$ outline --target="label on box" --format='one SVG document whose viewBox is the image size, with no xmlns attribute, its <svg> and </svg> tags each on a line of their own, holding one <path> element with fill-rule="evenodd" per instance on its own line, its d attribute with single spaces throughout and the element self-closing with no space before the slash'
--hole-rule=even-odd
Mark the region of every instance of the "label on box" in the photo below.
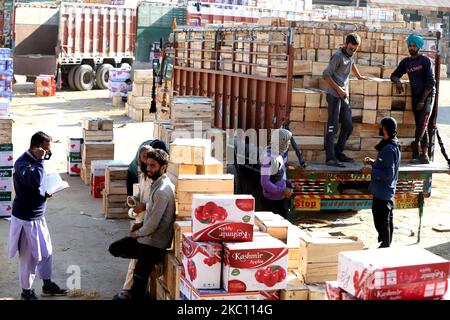
<svg viewBox="0 0 450 320">
<path fill-rule="evenodd" d="M 10 201 L 12 198 L 12 186 L 13 182 L 12 175 L 12 169 L 0 169 L 0 201 Z"/>
<path fill-rule="evenodd" d="M 69 159 L 68 158 L 67 165 L 68 163 L 68 167 L 67 171 L 70 177 L 71 176 L 79 176 L 81 172 L 82 162 L 80 161 L 72 161 Z"/>
<path fill-rule="evenodd" d="M 450 262 L 418 246 L 388 248 L 357 251 L 349 251 L 340 253 L 338 261 L 338 283 L 341 288 L 359 299 L 387 299 L 388 295 L 396 299 L 426 298 L 443 296 L 447 290 L 447 286 L 442 290 L 441 282 L 445 282 L 448 277 Z M 432 295 L 430 286 L 436 286 L 435 291 Z"/>
<path fill-rule="evenodd" d="M 182 251 L 182 269 L 181 273 L 191 284 L 193 288 L 202 289 L 216 289 L 220 288 L 221 282 L 221 273 L 222 251 L 223 249 L 222 244 L 214 242 L 195 242 L 190 233 L 183 234 Z"/>
<path fill-rule="evenodd" d="M 226 290 L 230 292 L 278 290 L 285 289 L 287 285 L 288 251 L 287 245 L 277 239 L 271 237 L 266 239 L 253 242 L 233 243 L 225 243 L 224 246 L 223 281 L 223 285 Z"/>
<path fill-rule="evenodd" d="M 71 154 L 75 154 L 80 153 L 81 155 L 82 145 L 82 138 L 69 138 L 68 141 L 68 152 Z"/>
<path fill-rule="evenodd" d="M 103 196 L 103 191 L 105 187 L 105 176 L 92 176 L 91 181 L 91 195 L 95 198 L 102 198 Z"/>
<path fill-rule="evenodd" d="M 193 226 L 193 238 L 197 241 L 230 241 L 234 242 L 245 241 L 252 241 L 253 237 L 254 215 L 254 198 L 250 195 L 205 195 L 193 194 L 192 214 Z"/>
<path fill-rule="evenodd" d="M 11 216 L 12 210 L 12 201 L 0 201 L 0 216 L 3 217 L 7 217 Z"/>
<path fill-rule="evenodd" d="M 13 165 L 13 144 L 0 144 L 0 167 L 12 167 Z"/>
</svg>

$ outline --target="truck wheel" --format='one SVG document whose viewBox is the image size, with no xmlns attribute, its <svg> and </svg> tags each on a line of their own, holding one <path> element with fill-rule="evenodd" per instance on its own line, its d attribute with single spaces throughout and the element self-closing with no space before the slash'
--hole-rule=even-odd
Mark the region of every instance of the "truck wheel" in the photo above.
<svg viewBox="0 0 450 320">
<path fill-rule="evenodd" d="M 113 68 L 113 66 L 109 64 L 103 64 L 97 69 L 96 74 L 96 83 L 99 89 L 108 89 L 109 70 Z"/>
<path fill-rule="evenodd" d="M 78 67 L 75 73 L 74 81 L 76 88 L 80 91 L 87 91 L 92 89 L 94 85 L 95 80 L 95 76 L 93 68 L 89 65 L 85 64 Z"/>
<path fill-rule="evenodd" d="M 75 73 L 78 68 L 77 66 L 73 66 L 70 70 L 68 74 L 67 81 L 68 81 L 68 85 L 70 89 L 76 91 L 77 89 L 75 85 L 74 79 L 75 75 Z"/>
</svg>

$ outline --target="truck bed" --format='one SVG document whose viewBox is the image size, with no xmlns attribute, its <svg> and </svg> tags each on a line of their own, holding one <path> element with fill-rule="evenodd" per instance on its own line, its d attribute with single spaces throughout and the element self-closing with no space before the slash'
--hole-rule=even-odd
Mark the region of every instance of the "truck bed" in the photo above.
<svg viewBox="0 0 450 320">
<path fill-rule="evenodd" d="M 312 162 L 308 162 L 306 168 L 302 168 L 297 164 L 289 163 L 289 165 L 299 170 L 305 171 L 305 173 L 360 173 L 361 168 L 364 166 L 362 163 L 347 163 L 345 168 L 328 166 L 324 163 Z M 450 174 L 450 168 L 446 166 L 432 164 L 422 164 L 418 165 L 405 162 L 401 162 L 399 172 L 412 173 L 420 172 L 433 173 L 445 173 Z"/>
</svg>

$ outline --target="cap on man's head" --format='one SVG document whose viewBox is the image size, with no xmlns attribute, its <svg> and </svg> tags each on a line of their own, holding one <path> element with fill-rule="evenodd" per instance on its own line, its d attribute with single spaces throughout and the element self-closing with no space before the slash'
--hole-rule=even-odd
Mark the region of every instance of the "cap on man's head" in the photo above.
<svg viewBox="0 0 450 320">
<path fill-rule="evenodd" d="M 409 46 L 411 42 L 414 42 L 416 46 L 420 49 L 422 49 L 425 43 L 422 37 L 418 35 L 412 34 L 411 35 L 410 34 L 406 40 L 407 45 Z"/>
<path fill-rule="evenodd" d="M 391 117 L 386 117 L 381 120 L 381 126 L 385 128 L 387 133 L 389 136 L 390 137 L 395 137 L 397 133 L 397 123 L 395 119 Z"/>
<path fill-rule="evenodd" d="M 165 151 L 167 154 L 168 152 L 167 147 L 165 143 L 163 141 L 156 139 L 150 143 L 151 148 L 158 149 Z"/>
</svg>

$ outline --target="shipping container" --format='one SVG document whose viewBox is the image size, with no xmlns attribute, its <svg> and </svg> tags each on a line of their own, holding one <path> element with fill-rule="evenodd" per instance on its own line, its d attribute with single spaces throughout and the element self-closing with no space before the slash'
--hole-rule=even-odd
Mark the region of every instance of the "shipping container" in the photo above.
<svg viewBox="0 0 450 320">
<path fill-rule="evenodd" d="M 106 89 L 108 80 L 108 70 L 114 67 L 131 65 L 134 60 L 136 33 L 136 8 L 131 7 L 73 3 L 63 3 L 59 5 L 29 4 L 16 4 L 14 10 L 14 61 L 16 74 L 35 77 L 41 74 L 56 75 L 73 90 L 89 90 L 96 86 L 102 89 Z"/>
<path fill-rule="evenodd" d="M 151 62 L 150 56 L 151 48 L 154 42 L 159 42 L 162 37 L 165 43 L 167 43 L 169 36 L 172 31 L 172 25 L 175 18 L 175 20 L 177 25 L 185 25 L 187 11 L 185 7 L 152 3 L 142 3 L 138 6 L 137 21 L 136 59 L 138 62 Z"/>
</svg>

